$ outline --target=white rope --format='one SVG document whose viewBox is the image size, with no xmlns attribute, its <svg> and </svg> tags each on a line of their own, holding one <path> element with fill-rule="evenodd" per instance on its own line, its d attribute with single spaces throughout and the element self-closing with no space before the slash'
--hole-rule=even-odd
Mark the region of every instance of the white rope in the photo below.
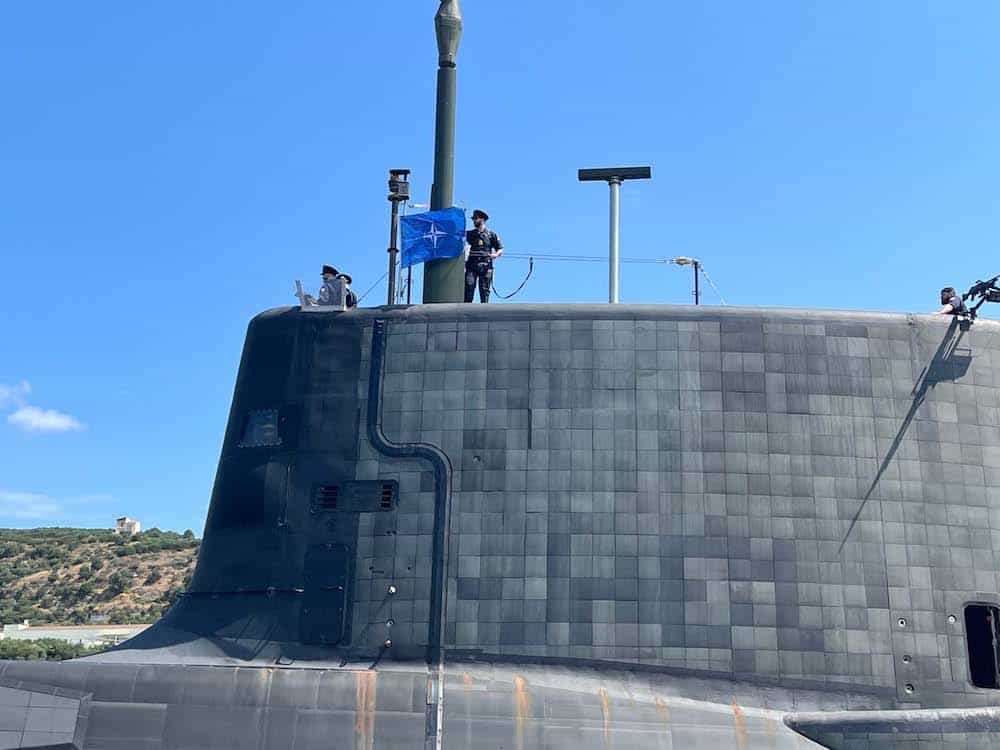
<svg viewBox="0 0 1000 750">
<path fill-rule="evenodd" d="M 708 274 L 703 265 L 699 267 L 702 273 L 719 298 L 722 305 L 724 306 L 727 304 L 725 300 L 722 296 L 719 290 Z"/>
</svg>

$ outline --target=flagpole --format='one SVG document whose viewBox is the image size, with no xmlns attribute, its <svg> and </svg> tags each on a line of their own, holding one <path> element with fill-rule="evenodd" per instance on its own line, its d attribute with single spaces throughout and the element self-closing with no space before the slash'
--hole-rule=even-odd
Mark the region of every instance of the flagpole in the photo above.
<svg viewBox="0 0 1000 750">
<path fill-rule="evenodd" d="M 411 305 L 412 272 L 412 263 L 408 268 L 407 282 L 406 305 Z M 402 212 L 404 217 L 406 216 L 406 209 L 412 205 L 408 203 L 403 204 Z M 403 278 L 402 275 L 402 269 L 400 269 L 400 288 L 402 285 Z M 400 297 L 402 296 L 402 292 L 400 289 Z"/>
</svg>

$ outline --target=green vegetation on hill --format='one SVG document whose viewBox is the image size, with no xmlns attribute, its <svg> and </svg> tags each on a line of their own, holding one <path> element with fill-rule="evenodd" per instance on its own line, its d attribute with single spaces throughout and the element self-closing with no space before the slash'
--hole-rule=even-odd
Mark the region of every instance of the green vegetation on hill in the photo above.
<svg viewBox="0 0 1000 750">
<path fill-rule="evenodd" d="M 151 529 L 130 537 L 116 535 L 109 530 L 54 528 L 25 530 L 0 529 L 0 624 L 30 620 L 32 624 L 86 624 L 95 615 L 106 616 L 111 624 L 151 622 L 160 616 L 186 587 L 194 568 L 199 542 L 190 530 L 182 534 Z"/>
<path fill-rule="evenodd" d="M 50 638 L 44 638 L 35 640 L 0 640 L 0 660 L 36 660 L 59 661 L 87 656 L 105 650 L 105 646 L 96 646 L 90 647 Z"/>
</svg>

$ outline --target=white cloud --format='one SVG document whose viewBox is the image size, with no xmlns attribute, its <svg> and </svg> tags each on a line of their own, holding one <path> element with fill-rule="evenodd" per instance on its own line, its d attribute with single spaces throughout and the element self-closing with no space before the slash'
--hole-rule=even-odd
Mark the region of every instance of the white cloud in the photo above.
<svg viewBox="0 0 1000 750">
<path fill-rule="evenodd" d="M 86 427 L 74 417 L 54 410 L 47 410 L 32 406 L 24 406 L 6 417 L 9 423 L 28 431 L 49 432 L 59 432 L 80 431 Z"/>
<path fill-rule="evenodd" d="M 73 416 L 51 409 L 44 409 L 27 404 L 27 398 L 32 390 L 30 382 L 23 380 L 12 385 L 0 383 L 0 411 L 15 410 L 7 416 L 7 422 L 26 431 L 45 432 L 65 432 L 82 430 L 86 427 Z"/>
<path fill-rule="evenodd" d="M 22 381 L 12 385 L 8 385 L 0 383 L 0 409 L 5 409 L 11 407 L 23 407 L 25 404 L 25 399 L 31 391 L 30 383 L 26 381 Z"/>
<path fill-rule="evenodd" d="M 62 512 L 62 507 L 51 498 L 45 495 L 36 493 L 0 491 L 0 518 L 10 518 L 36 521 L 57 519 Z"/>
</svg>

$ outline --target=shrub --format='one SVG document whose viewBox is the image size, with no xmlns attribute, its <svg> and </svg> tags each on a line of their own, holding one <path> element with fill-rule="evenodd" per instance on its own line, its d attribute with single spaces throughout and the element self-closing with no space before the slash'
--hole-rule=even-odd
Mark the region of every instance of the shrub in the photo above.
<svg viewBox="0 0 1000 750">
<path fill-rule="evenodd" d="M 119 570 L 112 573 L 108 580 L 107 591 L 108 598 L 113 598 L 128 590 L 132 580 L 131 576 L 124 571 Z"/>
<path fill-rule="evenodd" d="M 56 639 L 20 640 L 6 640 L 0 640 L 0 659 L 61 661 L 97 653 L 102 650 L 101 647 L 89 647 Z"/>
</svg>

